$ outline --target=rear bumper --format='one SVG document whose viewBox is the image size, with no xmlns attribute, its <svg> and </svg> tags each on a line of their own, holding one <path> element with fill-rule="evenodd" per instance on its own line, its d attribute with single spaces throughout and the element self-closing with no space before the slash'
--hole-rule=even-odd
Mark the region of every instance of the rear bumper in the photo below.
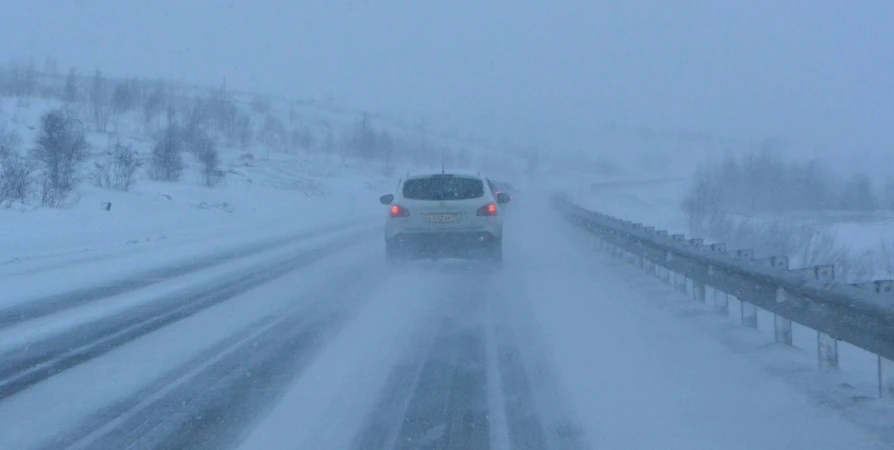
<svg viewBox="0 0 894 450">
<path fill-rule="evenodd" d="M 467 257 L 470 252 L 489 249 L 500 244 L 501 237 L 487 231 L 465 231 L 463 232 L 433 232 L 399 233 L 386 240 L 387 245 L 391 246 L 392 250 L 400 252 L 423 256 L 427 255 Z"/>
</svg>

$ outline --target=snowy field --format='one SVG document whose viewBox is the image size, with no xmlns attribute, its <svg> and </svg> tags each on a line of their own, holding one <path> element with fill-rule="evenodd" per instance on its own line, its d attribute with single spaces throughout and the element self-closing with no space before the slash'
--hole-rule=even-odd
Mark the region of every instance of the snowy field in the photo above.
<svg viewBox="0 0 894 450">
<path fill-rule="evenodd" d="M 335 156 L 256 152 L 249 154 L 229 148 L 221 149 L 221 168 L 225 178 L 212 188 L 201 185 L 196 161 L 187 154 L 183 180 L 176 182 L 153 181 L 146 176 L 145 167 L 153 141 L 144 135 L 142 125 L 125 117 L 118 133 L 87 133 L 93 156 L 83 164 L 77 189 L 62 208 L 44 208 L 33 198 L 24 204 L 16 202 L 0 212 L 0 276 L 23 276 L 64 267 L 79 262 L 104 260 L 111 263 L 102 273 L 118 274 L 158 257 L 171 259 L 208 249 L 254 241 L 274 235 L 282 235 L 342 222 L 348 218 L 380 216 L 378 196 L 392 187 L 398 178 L 379 163 L 364 163 L 355 159 Z M 144 161 L 144 169 L 138 171 L 134 186 L 127 192 L 97 187 L 90 181 L 93 163 L 117 139 L 132 147 Z M 20 154 L 33 148 L 42 113 L 59 106 L 58 102 L 35 99 L 26 101 L 3 99 L 0 108 L 4 113 L 4 127 L 17 133 L 21 139 Z M 73 283 L 87 281 L 79 276 Z"/>
<path fill-rule="evenodd" d="M 702 237 L 709 241 L 714 241 L 713 236 L 690 236 L 689 224 L 686 215 L 680 208 L 686 189 L 688 180 L 685 176 L 660 179 L 590 179 L 590 183 L 582 182 L 568 186 L 568 192 L 572 193 L 575 201 L 587 208 L 667 230 L 672 234 L 681 233 L 691 237 Z M 850 252 L 855 258 L 866 257 L 872 253 L 879 259 L 885 259 L 891 255 L 883 254 L 892 243 L 891 238 L 894 234 L 894 213 L 883 211 L 868 213 L 851 213 L 832 211 L 817 211 L 813 212 L 795 212 L 782 215 L 748 215 L 728 213 L 738 223 L 747 223 L 753 227 L 765 227 L 776 222 L 794 226 L 806 226 L 818 233 L 827 233 L 833 237 L 838 245 Z M 871 278 L 890 278 L 894 276 L 889 267 L 878 266 Z M 749 242 L 730 243 L 730 245 L 749 246 Z M 795 255 L 789 255 L 794 262 L 793 266 L 799 264 Z"/>
</svg>

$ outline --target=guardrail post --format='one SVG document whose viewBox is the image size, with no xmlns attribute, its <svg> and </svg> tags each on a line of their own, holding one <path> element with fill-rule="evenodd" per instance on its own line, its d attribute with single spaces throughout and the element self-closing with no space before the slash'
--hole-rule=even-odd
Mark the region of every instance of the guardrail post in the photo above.
<svg viewBox="0 0 894 450">
<path fill-rule="evenodd" d="M 727 315 L 729 314 L 729 306 L 728 300 L 729 294 L 723 291 L 717 290 L 715 287 L 713 296 L 714 302 L 714 309 L 716 313 Z"/>
<path fill-rule="evenodd" d="M 743 326 L 751 328 L 757 329 L 758 325 L 757 320 L 757 309 L 755 305 L 739 298 L 740 304 L 741 322 Z"/>
<path fill-rule="evenodd" d="M 713 295 L 714 308 L 715 312 L 725 314 L 723 315 L 728 315 L 728 298 L 729 294 L 723 291 L 718 290 L 716 287 L 712 287 Z M 708 276 L 713 277 L 715 273 L 714 266 L 709 264 L 708 269 Z"/>
<path fill-rule="evenodd" d="M 757 309 L 755 305 L 741 299 L 739 299 L 743 326 L 746 326 L 757 329 Z M 788 268 L 788 258 L 783 256 L 781 257 L 773 257 L 756 260 L 756 262 L 776 268 Z M 774 329 L 781 331 L 785 331 L 786 327 L 785 322 L 777 324 L 776 316 L 774 314 Z M 788 325 L 790 335 L 790 322 Z M 786 320 L 780 317 L 779 319 Z M 783 332 L 783 336 L 786 334 Z"/>
<path fill-rule="evenodd" d="M 782 343 L 786 345 L 792 346 L 792 321 L 777 314 L 774 315 L 775 339 L 777 343 Z M 837 343 L 829 344 L 826 339 L 818 337 L 818 354 L 827 355 L 834 355 L 835 363 L 837 367 Z M 819 266 L 801 270 L 812 270 L 813 277 L 819 280 L 829 275 L 825 273 L 825 269 L 819 271 Z M 782 264 L 788 264 L 787 257 L 784 261 L 780 256 L 773 260 L 773 267 L 782 268 Z M 777 302 L 781 303 L 786 301 L 786 292 L 781 288 L 777 290 Z M 824 355 L 823 358 L 828 358 Z"/>
<path fill-rule="evenodd" d="M 660 266 L 659 271 L 661 273 L 661 277 L 662 281 L 669 284 L 671 283 L 670 276 L 671 270 L 666 266 Z M 665 262 L 671 262 L 673 259 L 673 255 L 671 252 L 667 251 L 664 258 Z M 660 270 L 663 269 L 663 272 Z"/>
<path fill-rule="evenodd" d="M 839 367 L 838 356 L 838 341 L 834 337 L 817 330 L 817 339 L 818 365 L 821 370 L 834 370 Z M 834 281 L 835 277 L 834 265 L 821 265 L 794 270 L 797 272 L 803 273 L 816 280 L 827 282 Z"/>
<path fill-rule="evenodd" d="M 862 289 L 869 290 L 877 294 L 890 296 L 890 295 L 894 294 L 894 280 L 875 280 L 875 281 L 856 283 L 852 284 L 857 287 Z"/>
<path fill-rule="evenodd" d="M 677 291 L 681 293 L 687 293 L 687 277 L 681 273 L 674 272 L 674 284 Z"/>
<path fill-rule="evenodd" d="M 693 283 L 693 299 L 698 302 L 702 303 L 706 303 L 706 286 L 702 283 L 697 282 L 693 280 L 692 285 Z"/>
<path fill-rule="evenodd" d="M 894 362 L 878 355 L 878 367 L 879 389 L 879 398 L 894 398 Z"/>
<path fill-rule="evenodd" d="M 788 257 L 784 256 L 772 256 L 774 257 L 763 258 L 754 261 L 770 267 L 779 269 L 788 270 L 789 266 L 789 262 Z"/>
<path fill-rule="evenodd" d="M 774 333 L 776 342 L 791 346 L 793 344 L 792 339 L 792 325 L 791 320 L 787 319 L 774 313 Z M 776 303 L 784 303 L 786 300 L 786 290 L 780 287 L 776 290 Z"/>
<path fill-rule="evenodd" d="M 838 369 L 838 348 L 836 339 L 829 335 L 818 331 L 817 336 L 818 365 L 821 370 L 834 370 Z"/>
<path fill-rule="evenodd" d="M 894 362 L 882 356 L 877 356 L 879 395 L 880 398 L 894 398 Z M 859 288 L 869 290 L 879 295 L 890 296 L 894 293 L 894 280 L 876 280 L 870 282 L 854 283 L 853 285 Z"/>
</svg>

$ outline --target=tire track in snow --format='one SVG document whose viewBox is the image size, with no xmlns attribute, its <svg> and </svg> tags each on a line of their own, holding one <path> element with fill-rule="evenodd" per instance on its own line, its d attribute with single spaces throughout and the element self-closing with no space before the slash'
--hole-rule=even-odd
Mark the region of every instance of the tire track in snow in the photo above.
<svg viewBox="0 0 894 450">
<path fill-rule="evenodd" d="M 368 237 L 366 231 L 353 234 L 302 252 L 285 260 L 274 261 L 225 284 L 199 290 L 191 294 L 180 294 L 158 300 L 104 320 L 73 329 L 64 335 L 56 336 L 21 349 L 0 354 L 0 401 L 57 374 L 97 357 L 149 333 L 176 322 L 287 274 L 299 268 L 313 263 L 333 252 L 355 245 Z"/>
<path fill-rule="evenodd" d="M 252 243 L 201 257 L 178 264 L 149 270 L 106 284 L 78 289 L 71 292 L 56 294 L 30 301 L 20 303 L 0 309 L 0 330 L 31 320 L 43 317 L 113 296 L 122 294 L 175 278 L 217 266 L 230 261 L 255 255 L 297 241 L 344 230 L 357 225 L 350 224 L 329 225 L 325 227 L 258 243 Z"/>
<path fill-rule="evenodd" d="M 303 297 L 312 301 L 309 305 L 297 300 L 301 306 L 266 317 L 238 335 L 227 340 L 139 392 L 89 418 L 75 431 L 48 441 L 44 448 L 170 448 L 219 449 L 235 446 L 254 423 L 261 419 L 266 408 L 271 407 L 293 380 L 313 359 L 329 339 L 341 329 L 367 298 L 364 294 L 377 279 L 372 273 L 359 271 L 343 274 L 328 287 Z"/>
<path fill-rule="evenodd" d="M 545 449 L 582 450 L 590 448 L 586 435 L 576 420 L 564 398 L 564 392 L 546 349 L 537 335 L 537 325 L 526 306 L 524 296 L 520 294 L 511 300 L 495 297 L 491 304 L 492 314 L 490 318 L 494 333 L 498 370 L 503 392 L 503 400 L 510 445 L 514 449 Z"/>
<path fill-rule="evenodd" d="M 482 299 L 468 291 L 468 286 L 461 280 L 445 284 L 452 287 L 435 299 L 442 303 L 440 312 L 424 324 L 404 360 L 393 368 L 376 405 L 367 417 L 366 424 L 355 437 L 351 448 L 364 449 L 388 449 L 453 448 L 476 449 L 489 447 L 490 433 L 487 392 L 487 351 Z"/>
<path fill-rule="evenodd" d="M 355 437 L 351 449 L 431 449 L 452 448 L 475 449 L 503 448 L 524 449 L 588 449 L 587 439 L 564 400 L 562 387 L 549 359 L 549 354 L 537 337 L 535 321 L 524 306 L 524 294 L 516 295 L 501 282 L 510 281 L 498 274 L 470 273 L 448 284 L 462 287 L 436 300 L 444 302 L 445 313 L 422 325 L 422 333 L 403 361 L 395 366 L 364 426 Z"/>
</svg>

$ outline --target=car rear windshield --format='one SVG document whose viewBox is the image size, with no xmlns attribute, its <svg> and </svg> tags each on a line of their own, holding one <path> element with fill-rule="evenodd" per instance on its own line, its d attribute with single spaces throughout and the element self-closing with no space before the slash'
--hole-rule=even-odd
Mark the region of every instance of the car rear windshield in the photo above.
<svg viewBox="0 0 894 450">
<path fill-rule="evenodd" d="M 408 199 L 421 200 L 436 200 L 440 201 L 451 200 L 463 200 L 479 198 L 484 196 L 484 185 L 481 180 L 473 178 L 450 176 L 434 176 L 425 178 L 411 179 L 406 181 L 403 186 L 403 196 Z"/>
</svg>

